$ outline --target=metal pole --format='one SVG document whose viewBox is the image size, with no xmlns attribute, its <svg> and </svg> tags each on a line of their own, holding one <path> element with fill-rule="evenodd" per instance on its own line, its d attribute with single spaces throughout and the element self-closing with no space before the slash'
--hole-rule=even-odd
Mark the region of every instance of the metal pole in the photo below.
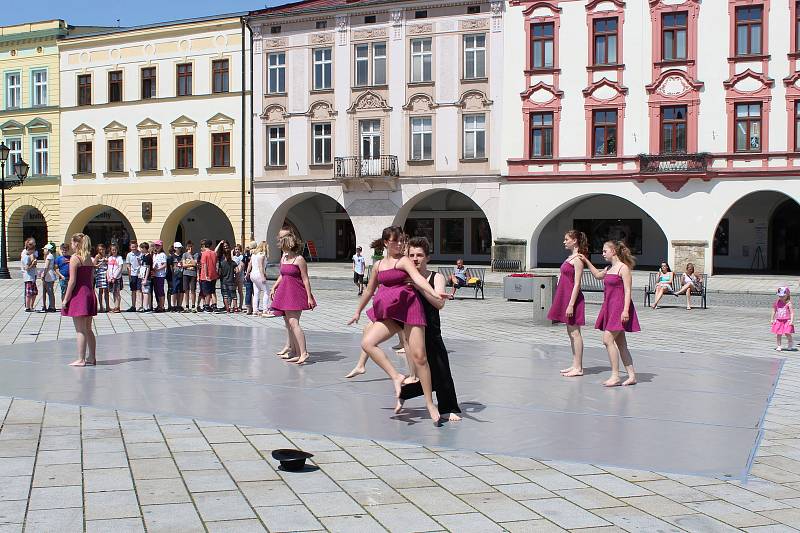
<svg viewBox="0 0 800 533">
<path fill-rule="evenodd" d="M 0 254 L 0 279 L 11 279 L 7 261 L 8 256 L 7 251 L 6 224 L 5 190 L 5 160 L 0 163 L 0 175 L 2 178 L 2 186 L 1 197 L 2 224 L 0 227 L 0 240 L 2 244 L 2 254 Z"/>
</svg>

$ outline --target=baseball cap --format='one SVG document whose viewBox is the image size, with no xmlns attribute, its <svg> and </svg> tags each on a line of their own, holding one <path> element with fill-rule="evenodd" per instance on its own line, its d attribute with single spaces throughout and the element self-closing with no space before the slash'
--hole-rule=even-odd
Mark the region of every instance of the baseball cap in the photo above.
<svg viewBox="0 0 800 533">
<path fill-rule="evenodd" d="M 161 240 L 154 240 L 153 239 L 152 244 L 156 245 L 163 246 L 163 241 Z"/>
<path fill-rule="evenodd" d="M 52 244 L 48 243 L 43 247 L 44 249 L 49 251 L 54 249 L 54 246 Z"/>
<path fill-rule="evenodd" d="M 183 248 L 183 246 L 181 242 L 176 242 L 173 244 L 173 248 Z"/>
<path fill-rule="evenodd" d="M 783 287 L 779 287 L 777 291 L 777 295 L 780 297 L 786 296 L 786 295 L 790 294 L 790 290 L 788 286 L 781 286 Z"/>
</svg>

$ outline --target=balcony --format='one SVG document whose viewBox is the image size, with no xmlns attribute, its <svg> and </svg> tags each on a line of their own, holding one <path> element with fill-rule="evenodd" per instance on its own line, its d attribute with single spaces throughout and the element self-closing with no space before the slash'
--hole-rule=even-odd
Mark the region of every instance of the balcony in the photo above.
<svg viewBox="0 0 800 533">
<path fill-rule="evenodd" d="M 394 178 L 399 176 L 398 158 L 394 155 L 384 155 L 374 158 L 363 158 L 358 156 L 338 157 L 335 158 L 334 172 L 334 178 L 344 180 L 350 179 L 383 178 Z"/>
<path fill-rule="evenodd" d="M 670 154 L 639 154 L 639 173 L 652 175 L 663 174 L 702 174 L 707 172 L 709 162 L 711 158 L 711 154 L 707 153 L 672 153 Z"/>
</svg>

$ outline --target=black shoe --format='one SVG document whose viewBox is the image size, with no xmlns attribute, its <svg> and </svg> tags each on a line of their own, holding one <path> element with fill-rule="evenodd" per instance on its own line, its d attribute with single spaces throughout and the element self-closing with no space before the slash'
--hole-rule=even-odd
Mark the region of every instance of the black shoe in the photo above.
<svg viewBox="0 0 800 533">
<path fill-rule="evenodd" d="M 55 308 L 49 308 L 48 307 L 47 312 L 56 312 L 59 311 Z"/>
<path fill-rule="evenodd" d="M 134 306 L 130 306 L 125 312 L 136 312 L 137 310 Z"/>
</svg>

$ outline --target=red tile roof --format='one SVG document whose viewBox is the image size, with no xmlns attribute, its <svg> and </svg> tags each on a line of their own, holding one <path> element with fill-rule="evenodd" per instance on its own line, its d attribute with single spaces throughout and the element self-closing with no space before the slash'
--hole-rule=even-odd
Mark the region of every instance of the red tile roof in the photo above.
<svg viewBox="0 0 800 533">
<path fill-rule="evenodd" d="M 284 14 L 289 14 L 293 12 L 301 12 L 333 9 L 362 4 L 368 4 L 385 3 L 380 1 L 370 0 L 302 0 L 250 12 L 251 16 L 257 15 Z"/>
</svg>

